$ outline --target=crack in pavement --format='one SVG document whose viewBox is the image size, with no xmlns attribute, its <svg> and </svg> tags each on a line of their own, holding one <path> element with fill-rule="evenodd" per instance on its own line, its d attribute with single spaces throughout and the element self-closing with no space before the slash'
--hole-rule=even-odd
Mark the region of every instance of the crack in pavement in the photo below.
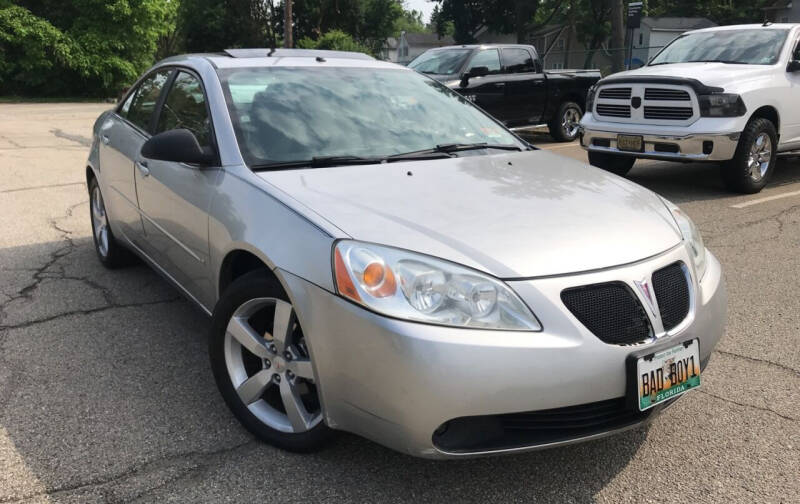
<svg viewBox="0 0 800 504">
<path fill-rule="evenodd" d="M 169 455 L 151 460 L 143 464 L 135 465 L 119 473 L 75 483 L 67 484 L 49 489 L 43 492 L 37 492 L 18 497 L 6 498 L 0 498 L 0 504 L 6 504 L 19 503 L 33 498 L 73 492 L 120 483 L 137 476 L 152 473 L 164 469 L 168 469 L 178 462 L 185 462 L 194 464 L 170 480 L 150 489 L 145 490 L 132 498 L 139 498 L 147 493 L 197 470 L 209 466 L 210 462 L 203 462 L 212 457 L 218 457 L 232 453 L 244 447 L 260 445 L 259 441 L 252 439 L 233 446 L 209 451 L 203 451 L 199 450 Z M 126 497 L 125 502 L 131 499 Z"/>
<path fill-rule="evenodd" d="M 0 190 L 0 194 L 28 191 L 42 189 L 73 186 L 76 185 L 86 185 L 86 182 L 73 182 L 69 183 L 46 185 L 36 186 L 17 188 L 12 189 Z"/>
<path fill-rule="evenodd" d="M 769 408 L 758 406 L 751 404 L 743 403 L 724 397 L 717 395 L 702 389 L 698 389 L 697 392 L 704 394 L 717 399 L 743 407 L 771 413 L 781 418 L 789 421 L 796 422 L 800 421 L 800 418 L 796 418 L 785 415 Z"/>
<path fill-rule="evenodd" d="M 789 366 L 772 361 L 748 356 L 728 351 L 717 349 L 713 351 L 720 354 L 739 358 L 754 362 L 765 364 L 777 367 L 784 370 L 788 371 L 800 377 L 800 370 L 798 370 Z"/>
<path fill-rule="evenodd" d="M 3 140 L 7 142 L 16 148 L 23 148 L 23 145 L 22 145 L 10 138 L 4 135 L 0 135 L 0 140 Z"/>
</svg>

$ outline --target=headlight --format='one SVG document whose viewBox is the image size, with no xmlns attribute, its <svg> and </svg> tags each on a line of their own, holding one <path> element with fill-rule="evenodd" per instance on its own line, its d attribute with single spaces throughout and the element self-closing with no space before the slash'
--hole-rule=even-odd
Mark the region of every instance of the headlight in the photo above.
<svg viewBox="0 0 800 504">
<path fill-rule="evenodd" d="M 737 117 L 746 114 L 746 108 L 740 96 L 736 94 L 710 94 L 708 95 L 702 95 L 698 96 L 701 115 L 707 117 Z"/>
<path fill-rule="evenodd" d="M 531 311 L 511 289 L 502 282 L 482 273 L 433 257 L 393 248 L 347 240 L 336 242 L 333 253 L 333 269 L 337 293 L 374 311 L 391 317 L 448 326 L 506 330 L 539 331 L 541 326 Z"/>
<path fill-rule="evenodd" d="M 586 101 L 586 107 L 585 112 L 592 112 L 594 103 L 595 95 L 597 87 L 596 85 L 592 85 L 587 92 Z"/>
<path fill-rule="evenodd" d="M 688 246 L 689 251 L 694 263 L 696 273 L 698 280 L 703 277 L 706 269 L 706 251 L 703 240 L 699 231 L 691 219 L 681 210 L 675 205 L 667 200 L 662 198 L 662 199 L 672 214 Z"/>
</svg>

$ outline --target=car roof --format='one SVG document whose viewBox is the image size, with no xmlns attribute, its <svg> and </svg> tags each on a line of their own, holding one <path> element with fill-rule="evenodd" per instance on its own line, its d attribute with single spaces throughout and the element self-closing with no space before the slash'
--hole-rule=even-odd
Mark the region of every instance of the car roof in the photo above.
<svg viewBox="0 0 800 504">
<path fill-rule="evenodd" d="M 687 33 L 703 32 L 722 31 L 726 31 L 744 29 L 792 29 L 800 26 L 800 24 L 794 23 L 764 23 L 760 24 L 748 24 L 732 25 L 711 27 L 688 31 Z"/>
<path fill-rule="evenodd" d="M 228 49 L 219 53 L 205 53 L 177 55 L 161 61 L 157 65 L 189 63 L 198 59 L 202 59 L 207 61 L 217 68 L 266 67 L 273 66 L 328 66 L 372 68 L 387 68 L 406 69 L 406 67 L 392 63 L 377 60 L 367 54 L 354 52 L 304 49 L 264 48 L 247 48 L 245 49 Z"/>
<path fill-rule="evenodd" d="M 468 44 L 456 45 L 444 46 L 436 48 L 428 49 L 431 51 L 437 51 L 456 48 L 476 49 L 495 48 L 532 48 L 533 46 L 529 44 L 491 43 L 486 44 Z"/>
</svg>

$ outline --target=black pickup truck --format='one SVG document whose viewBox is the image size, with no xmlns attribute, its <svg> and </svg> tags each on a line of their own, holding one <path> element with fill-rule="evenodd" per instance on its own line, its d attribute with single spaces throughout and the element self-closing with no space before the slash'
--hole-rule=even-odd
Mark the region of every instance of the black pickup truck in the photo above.
<svg viewBox="0 0 800 504">
<path fill-rule="evenodd" d="M 579 130 L 578 125 L 584 109 L 587 92 L 601 77 L 599 70 L 570 70 L 544 71 L 535 47 L 529 45 L 489 44 L 450 46 L 428 50 L 410 62 L 408 66 L 441 82 L 464 96 L 511 128 L 546 124 L 552 136 L 558 141 L 571 141 L 577 137 Z"/>
</svg>

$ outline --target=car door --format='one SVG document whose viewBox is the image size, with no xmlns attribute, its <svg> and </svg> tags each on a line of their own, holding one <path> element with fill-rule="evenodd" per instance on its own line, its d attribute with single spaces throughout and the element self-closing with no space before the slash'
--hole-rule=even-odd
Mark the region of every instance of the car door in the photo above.
<svg viewBox="0 0 800 504">
<path fill-rule="evenodd" d="M 537 124 L 541 121 L 547 96 L 545 77 L 543 73 L 538 71 L 534 62 L 533 54 L 527 48 L 502 48 L 502 55 L 503 70 L 507 73 L 505 90 L 507 111 L 509 121 L 515 125 L 532 124 Z"/>
<path fill-rule="evenodd" d="M 102 189 L 113 228 L 135 243 L 141 237 L 142 225 L 138 207 L 134 174 L 134 163 L 144 142 L 149 138 L 149 133 L 154 111 L 162 90 L 170 75 L 171 70 L 159 70 L 147 76 L 132 90 L 114 113 L 109 115 L 100 128 L 100 137 L 99 154 Z"/>
<path fill-rule="evenodd" d="M 495 48 L 478 50 L 472 57 L 467 66 L 466 72 L 477 67 L 486 67 L 489 71 L 488 75 L 469 78 L 467 87 L 459 88 L 459 92 L 494 117 L 502 121 L 506 120 L 505 93 L 505 75 L 501 75 L 501 65 L 499 51 Z"/>
<path fill-rule="evenodd" d="M 784 150 L 800 148 L 800 117 L 795 113 L 785 113 L 781 115 L 780 148 Z M 797 111 L 800 106 L 800 71 L 792 72 L 787 71 L 786 75 L 789 85 L 784 95 L 785 99 L 781 100 L 787 110 Z M 800 40 L 796 40 L 789 60 L 800 60 Z"/>
<path fill-rule="evenodd" d="M 148 252 L 155 258 L 164 270 L 202 304 L 210 306 L 213 289 L 209 266 L 208 211 L 216 189 L 216 180 L 220 171 L 219 167 L 202 167 L 182 163 L 146 159 L 140 156 L 137 160 L 136 185 Z M 183 128 L 192 132 L 204 148 L 216 150 L 207 100 L 200 78 L 192 72 L 181 69 L 176 73 L 160 106 L 153 133 Z"/>
</svg>

